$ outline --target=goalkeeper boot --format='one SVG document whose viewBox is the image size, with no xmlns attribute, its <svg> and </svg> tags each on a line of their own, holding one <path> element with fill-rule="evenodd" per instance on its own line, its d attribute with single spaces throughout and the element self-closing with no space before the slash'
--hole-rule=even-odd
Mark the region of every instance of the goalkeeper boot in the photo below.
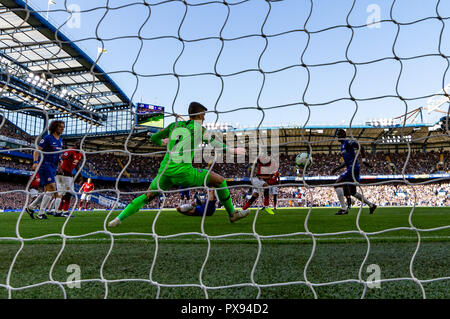
<svg viewBox="0 0 450 319">
<path fill-rule="evenodd" d="M 34 216 L 34 210 L 30 208 L 26 207 L 26 209 L 25 207 L 26 214 L 27 212 L 32 219 L 36 218 Z"/>
<path fill-rule="evenodd" d="M 108 223 L 108 226 L 111 227 L 116 227 L 120 225 L 121 223 L 121 221 L 117 218 L 114 219 Z"/>
<path fill-rule="evenodd" d="M 229 217 L 231 223 L 233 223 L 241 219 L 246 217 L 250 214 L 250 210 L 242 210 L 240 211 L 236 211 L 232 214 Z"/>
<path fill-rule="evenodd" d="M 376 210 L 378 206 L 374 204 L 369 208 L 369 214 L 373 214 L 375 210 Z"/>
</svg>

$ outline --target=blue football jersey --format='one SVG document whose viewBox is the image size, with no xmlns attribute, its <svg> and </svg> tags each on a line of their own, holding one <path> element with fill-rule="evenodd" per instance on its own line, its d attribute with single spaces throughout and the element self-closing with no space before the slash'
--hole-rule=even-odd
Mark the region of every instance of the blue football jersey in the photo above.
<svg viewBox="0 0 450 319">
<path fill-rule="evenodd" d="M 351 140 L 345 139 L 347 140 L 341 141 L 341 154 L 347 167 L 347 169 L 352 169 L 353 164 L 356 160 L 355 166 L 355 169 L 360 169 L 359 163 L 356 159 L 356 152 L 355 150 L 358 146 L 357 142 Z"/>
<path fill-rule="evenodd" d="M 47 165 L 56 168 L 58 165 L 61 152 L 63 148 L 63 143 L 62 138 L 57 139 L 51 134 L 47 134 L 49 135 L 44 136 L 40 142 L 39 145 L 43 150 L 45 152 L 53 152 L 55 153 L 47 154 L 43 154 L 44 158 L 43 159 L 43 164 L 41 165 Z"/>
</svg>

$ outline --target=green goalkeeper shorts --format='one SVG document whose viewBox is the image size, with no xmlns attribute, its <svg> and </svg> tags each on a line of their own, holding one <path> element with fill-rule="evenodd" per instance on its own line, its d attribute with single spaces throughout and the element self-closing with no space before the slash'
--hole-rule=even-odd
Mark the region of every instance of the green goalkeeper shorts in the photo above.
<svg viewBox="0 0 450 319">
<path fill-rule="evenodd" d="M 160 189 L 166 191 L 178 187 L 196 187 L 205 185 L 205 177 L 207 186 L 209 183 L 209 171 L 205 169 L 199 169 L 192 167 L 182 171 L 175 175 L 171 175 L 159 174 L 154 178 L 150 186 L 150 190 L 156 190 Z M 159 182 L 159 188 L 157 187 Z"/>
</svg>

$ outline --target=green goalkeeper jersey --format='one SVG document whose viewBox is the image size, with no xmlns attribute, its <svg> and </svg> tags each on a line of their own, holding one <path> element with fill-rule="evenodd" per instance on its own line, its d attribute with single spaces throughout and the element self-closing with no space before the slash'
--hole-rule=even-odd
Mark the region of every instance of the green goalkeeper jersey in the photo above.
<svg viewBox="0 0 450 319">
<path fill-rule="evenodd" d="M 181 173 L 181 172 L 192 168 L 192 162 L 196 151 L 202 143 L 207 143 L 216 148 L 226 149 L 226 145 L 213 139 L 209 140 L 205 137 L 206 129 L 201 125 L 193 120 L 186 121 L 179 121 L 171 123 L 167 128 L 151 136 L 151 142 L 159 146 L 163 146 L 162 139 L 169 138 L 167 151 L 160 165 L 158 174 L 171 175 L 176 175 Z"/>
</svg>

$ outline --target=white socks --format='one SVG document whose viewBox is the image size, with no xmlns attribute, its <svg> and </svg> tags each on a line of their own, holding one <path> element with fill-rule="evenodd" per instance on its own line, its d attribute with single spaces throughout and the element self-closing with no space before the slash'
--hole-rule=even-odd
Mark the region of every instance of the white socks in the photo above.
<svg viewBox="0 0 450 319">
<path fill-rule="evenodd" d="M 41 215 L 45 213 L 45 209 L 47 208 L 49 203 L 52 199 L 52 196 L 48 193 L 44 193 L 42 197 L 42 199 L 39 212 L 38 211 L 38 215 Z"/>
<path fill-rule="evenodd" d="M 54 210 L 55 212 L 59 212 L 59 207 L 61 203 L 61 198 L 59 197 L 57 197 L 54 202 Z"/>
<path fill-rule="evenodd" d="M 42 201 L 43 195 L 38 195 L 34 200 L 28 207 L 29 208 L 33 210 L 36 209 L 40 202 Z"/>
<path fill-rule="evenodd" d="M 346 200 L 344 195 L 344 191 L 342 187 L 339 187 L 335 189 L 336 193 L 341 205 L 341 208 L 344 210 L 348 210 Z"/>
</svg>

